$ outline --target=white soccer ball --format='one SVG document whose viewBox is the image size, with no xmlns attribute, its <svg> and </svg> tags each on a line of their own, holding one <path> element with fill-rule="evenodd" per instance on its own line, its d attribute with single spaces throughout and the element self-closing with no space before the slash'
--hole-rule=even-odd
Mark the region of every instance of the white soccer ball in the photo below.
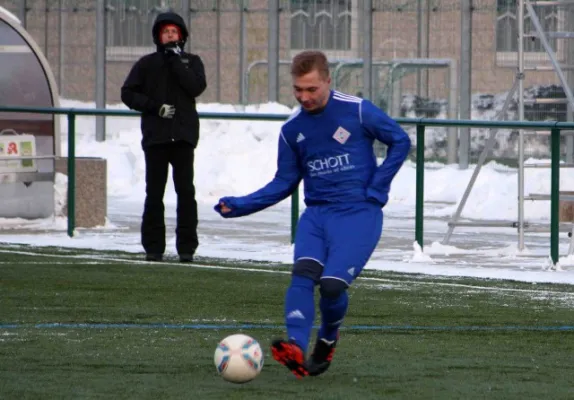
<svg viewBox="0 0 574 400">
<path fill-rule="evenodd" d="M 233 334 L 223 339 L 218 345 L 215 351 L 214 358 L 214 362 L 218 372 L 224 380 L 235 383 L 244 383 L 253 380 L 260 372 L 263 366 L 264 359 L 261 347 L 257 341 L 248 335 L 240 334 Z"/>
</svg>

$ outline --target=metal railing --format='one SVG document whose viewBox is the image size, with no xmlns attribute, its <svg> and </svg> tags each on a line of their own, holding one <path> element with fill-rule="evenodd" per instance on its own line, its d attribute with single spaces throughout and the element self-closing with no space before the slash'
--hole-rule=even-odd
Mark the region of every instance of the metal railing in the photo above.
<svg viewBox="0 0 574 400">
<path fill-rule="evenodd" d="M 550 239 L 550 255 L 552 262 L 556 264 L 559 258 L 558 246 L 559 224 L 560 140 L 561 130 L 574 130 L 574 123 L 568 122 L 485 121 L 469 120 L 445 120 L 421 118 L 395 118 L 397 122 L 402 125 L 416 126 L 416 143 L 424 143 L 425 127 L 502 128 L 520 130 L 545 130 L 550 131 L 551 148 Z M 75 228 L 75 130 L 76 116 L 110 116 L 114 117 L 127 116 L 140 117 L 140 112 L 125 110 L 31 107 L 0 106 L 0 112 L 31 113 L 62 115 L 66 115 L 68 122 L 68 192 L 67 196 L 68 208 L 68 216 L 67 233 L 72 238 Z M 415 240 L 422 249 L 424 242 L 424 146 L 416 146 L 416 194 L 415 217 Z M 202 112 L 198 114 L 201 119 L 230 120 L 251 120 L 284 121 L 288 118 L 288 114 L 228 113 Z M 299 190 L 295 190 L 291 197 L 291 241 L 294 239 L 299 216 Z"/>
</svg>

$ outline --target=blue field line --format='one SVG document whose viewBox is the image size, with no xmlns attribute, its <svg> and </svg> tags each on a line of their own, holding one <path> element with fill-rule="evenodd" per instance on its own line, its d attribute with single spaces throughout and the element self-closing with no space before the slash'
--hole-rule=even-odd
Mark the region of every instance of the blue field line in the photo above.
<svg viewBox="0 0 574 400">
<path fill-rule="evenodd" d="M 53 328 L 76 329 L 183 329 L 206 330 L 244 330 L 267 329 L 280 330 L 285 328 L 281 325 L 265 324 L 190 324 L 142 323 L 52 323 L 22 324 L 0 323 L 0 329 L 46 329 Z M 517 325 L 505 326 L 426 326 L 404 325 L 351 325 L 340 329 L 347 331 L 484 331 L 488 332 L 503 331 L 574 331 L 574 326 L 521 326 Z"/>
</svg>

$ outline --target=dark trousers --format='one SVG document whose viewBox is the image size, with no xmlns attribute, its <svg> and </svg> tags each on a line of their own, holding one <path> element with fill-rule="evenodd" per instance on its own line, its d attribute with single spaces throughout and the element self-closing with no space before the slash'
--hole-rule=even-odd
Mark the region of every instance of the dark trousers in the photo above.
<svg viewBox="0 0 574 400">
<path fill-rule="evenodd" d="M 149 254 L 163 254 L 166 246 L 166 232 L 164 216 L 164 205 L 163 200 L 168 177 L 168 166 L 172 164 L 174 185 L 177 197 L 176 247 L 178 254 L 193 255 L 198 245 L 197 228 L 198 223 L 197 206 L 193 181 L 194 177 L 194 147 L 187 142 L 179 141 L 164 144 L 154 145 L 144 148 L 146 168 L 146 196 L 141 228 L 141 237 L 144 250 Z"/>
</svg>

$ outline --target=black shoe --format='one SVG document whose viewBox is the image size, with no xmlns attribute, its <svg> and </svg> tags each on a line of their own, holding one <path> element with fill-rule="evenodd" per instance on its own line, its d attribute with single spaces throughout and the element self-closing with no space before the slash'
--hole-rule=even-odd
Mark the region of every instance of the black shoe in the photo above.
<svg viewBox="0 0 574 400">
<path fill-rule="evenodd" d="M 163 260 L 163 256 L 162 254 L 148 253 L 147 252 L 145 259 L 147 261 L 151 261 L 158 262 Z"/>
<path fill-rule="evenodd" d="M 193 262 L 193 254 L 180 254 L 179 257 L 180 262 Z"/>
<path fill-rule="evenodd" d="M 316 376 L 326 372 L 330 365 L 335 352 L 336 345 L 338 340 L 338 334 L 337 339 L 333 341 L 328 341 L 322 338 L 317 340 L 312 354 L 310 358 L 305 362 L 305 366 L 310 376 Z"/>
<path fill-rule="evenodd" d="M 272 342 L 271 349 L 273 358 L 280 363 L 285 366 L 298 378 L 302 378 L 308 374 L 304 366 L 305 358 L 303 350 L 293 341 L 286 341 L 282 339 L 277 339 Z"/>
</svg>

